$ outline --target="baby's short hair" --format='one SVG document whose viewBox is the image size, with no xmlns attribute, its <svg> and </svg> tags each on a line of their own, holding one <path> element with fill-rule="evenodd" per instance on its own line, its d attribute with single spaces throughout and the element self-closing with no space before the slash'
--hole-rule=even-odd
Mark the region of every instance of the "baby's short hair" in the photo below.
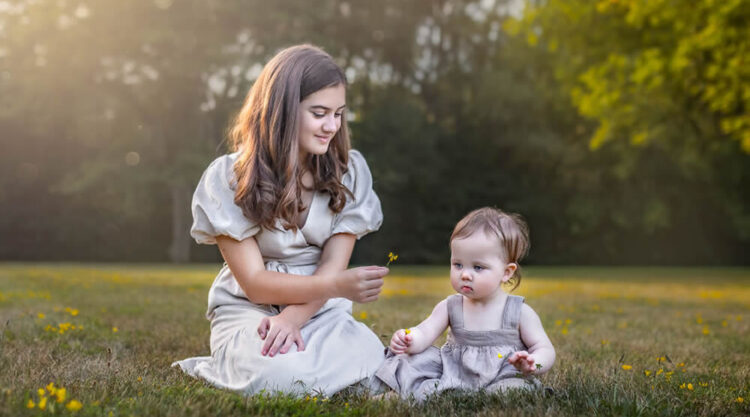
<svg viewBox="0 0 750 417">
<path fill-rule="evenodd" d="M 521 268 L 519 262 L 527 253 L 530 247 L 528 226 L 520 215 L 513 213 L 506 213 L 496 208 L 488 207 L 483 207 L 469 213 L 457 223 L 450 238 L 451 243 L 454 239 L 465 238 L 480 230 L 490 235 L 498 237 L 503 254 L 506 263 L 517 263 L 517 269 L 509 281 L 513 286 L 511 291 L 519 286 L 521 278 Z"/>
</svg>

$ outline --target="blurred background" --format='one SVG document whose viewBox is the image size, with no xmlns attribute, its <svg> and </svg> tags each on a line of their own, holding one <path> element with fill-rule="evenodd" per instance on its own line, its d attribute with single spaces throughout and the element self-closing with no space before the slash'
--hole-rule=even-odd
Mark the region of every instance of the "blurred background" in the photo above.
<svg viewBox="0 0 750 417">
<path fill-rule="evenodd" d="M 750 257 L 750 0 L 553 0 L 541 1 L 381 0 L 317 1 L 199 0 L 0 0 L 0 260 L 151 261 L 219 261 L 217 248 L 196 245 L 189 236 L 191 192 L 209 162 L 226 151 L 225 130 L 265 62 L 281 48 L 300 43 L 317 44 L 334 56 L 349 77 L 348 103 L 353 145 L 367 157 L 386 216 L 382 230 L 358 243 L 354 263 L 385 263 L 390 250 L 407 264 L 448 264 L 448 239 L 454 223 L 473 208 L 488 205 L 523 214 L 531 227 L 532 243 L 528 264 L 749 265 Z"/>
</svg>

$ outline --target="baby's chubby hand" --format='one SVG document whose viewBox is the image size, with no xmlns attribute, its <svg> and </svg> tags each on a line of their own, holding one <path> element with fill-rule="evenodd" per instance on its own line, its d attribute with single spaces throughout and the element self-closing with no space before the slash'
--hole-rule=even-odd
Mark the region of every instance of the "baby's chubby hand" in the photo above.
<svg viewBox="0 0 750 417">
<path fill-rule="evenodd" d="M 400 329 L 395 332 L 392 337 L 389 348 L 395 354 L 399 354 L 406 353 L 408 349 L 411 345 L 413 341 L 413 337 L 410 333 L 410 330 Z"/>
<path fill-rule="evenodd" d="M 508 362 L 513 365 L 519 371 L 526 375 L 534 373 L 536 371 L 537 367 L 534 356 L 526 351 L 516 351 L 508 360 Z"/>
</svg>

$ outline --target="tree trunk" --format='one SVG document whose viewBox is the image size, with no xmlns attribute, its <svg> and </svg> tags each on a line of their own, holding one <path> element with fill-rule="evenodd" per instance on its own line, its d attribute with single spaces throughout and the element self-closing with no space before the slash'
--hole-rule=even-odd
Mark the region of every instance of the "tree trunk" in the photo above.
<svg viewBox="0 0 750 417">
<path fill-rule="evenodd" d="M 189 233 L 190 223 L 190 190 L 185 184 L 180 182 L 172 185 L 170 188 L 172 204 L 172 238 L 169 250 L 169 257 L 172 263 L 181 263 L 188 262 L 190 257 L 190 245 L 191 241 Z"/>
</svg>

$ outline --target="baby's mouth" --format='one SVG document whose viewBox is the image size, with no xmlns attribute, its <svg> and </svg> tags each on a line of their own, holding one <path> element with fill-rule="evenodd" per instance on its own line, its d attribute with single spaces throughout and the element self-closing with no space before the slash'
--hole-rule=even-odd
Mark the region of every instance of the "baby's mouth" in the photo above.
<svg viewBox="0 0 750 417">
<path fill-rule="evenodd" d="M 465 285 L 461 287 L 461 291 L 464 292 L 470 292 L 474 290 L 469 286 Z"/>
</svg>

